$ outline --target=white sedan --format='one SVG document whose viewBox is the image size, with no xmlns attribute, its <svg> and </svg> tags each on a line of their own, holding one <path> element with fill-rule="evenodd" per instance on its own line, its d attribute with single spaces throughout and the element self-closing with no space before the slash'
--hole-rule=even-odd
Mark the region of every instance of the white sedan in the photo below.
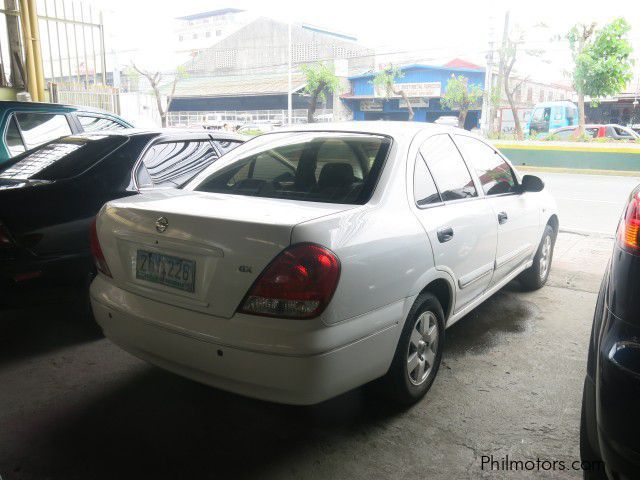
<svg viewBox="0 0 640 480">
<path fill-rule="evenodd" d="M 537 177 L 517 174 L 507 160 L 483 140 L 461 129 L 424 123 L 358 122 L 316 125 L 265 134 L 238 147 L 198 175 L 183 190 L 165 190 L 112 201 L 103 207 L 92 230 L 92 250 L 99 273 L 90 287 L 94 315 L 107 337 L 130 353 L 173 372 L 216 387 L 249 396 L 291 404 L 314 404 L 374 380 L 393 398 L 407 405 L 420 399 L 432 385 L 439 367 L 447 328 L 517 276 L 526 289 L 540 288 L 548 278 L 558 226 L 555 204 Z"/>
</svg>

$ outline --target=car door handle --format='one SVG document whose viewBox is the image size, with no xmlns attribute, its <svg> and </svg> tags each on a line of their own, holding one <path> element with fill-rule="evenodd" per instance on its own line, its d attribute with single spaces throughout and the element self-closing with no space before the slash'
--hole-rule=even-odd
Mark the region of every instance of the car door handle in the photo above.
<svg viewBox="0 0 640 480">
<path fill-rule="evenodd" d="M 440 243 L 444 243 L 449 241 L 453 238 L 454 234 L 453 228 L 449 227 L 444 227 L 446 228 L 442 228 L 437 231 L 437 236 Z"/>
<path fill-rule="evenodd" d="M 498 214 L 498 220 L 499 224 L 503 224 L 507 222 L 508 220 L 508 216 L 506 212 L 501 212 L 499 213 Z"/>
</svg>

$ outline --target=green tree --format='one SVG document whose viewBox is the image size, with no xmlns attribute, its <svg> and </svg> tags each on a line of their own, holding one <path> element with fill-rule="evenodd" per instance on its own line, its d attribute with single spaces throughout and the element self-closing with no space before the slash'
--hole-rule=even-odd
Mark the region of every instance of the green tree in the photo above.
<svg viewBox="0 0 640 480">
<path fill-rule="evenodd" d="M 394 66 L 391 64 L 377 73 L 374 78 L 373 81 L 374 86 L 382 90 L 384 98 L 388 99 L 393 96 L 399 96 L 406 102 L 408 110 L 408 120 L 412 121 L 414 117 L 414 112 L 407 95 L 402 89 L 398 89 L 395 81 L 403 77 L 404 75 L 400 68 Z"/>
<path fill-rule="evenodd" d="M 327 94 L 337 92 L 340 85 L 338 77 L 333 72 L 326 64 L 320 62 L 310 65 L 302 65 L 301 69 L 306 78 L 306 83 L 305 92 L 310 95 L 310 100 L 308 110 L 308 123 L 313 123 L 318 101 L 326 101 Z"/>
<path fill-rule="evenodd" d="M 462 75 L 456 76 L 452 74 L 447 84 L 445 93 L 441 100 L 441 104 L 447 108 L 459 111 L 458 120 L 458 127 L 463 128 L 469 109 L 477 104 L 482 99 L 483 91 L 478 85 L 474 84 L 469 85 L 468 78 Z"/>
<path fill-rule="evenodd" d="M 632 78 L 632 71 L 633 61 L 630 57 L 633 49 L 627 38 L 630 27 L 624 18 L 618 18 L 598 31 L 595 30 L 595 22 L 589 25 L 577 24 L 569 32 L 567 36 L 572 51 L 575 67 L 573 73 L 573 85 L 578 95 L 579 123 L 579 136 L 584 135 L 585 115 L 584 102 L 585 96 L 589 96 L 595 101 L 603 97 L 618 94 Z"/>
</svg>

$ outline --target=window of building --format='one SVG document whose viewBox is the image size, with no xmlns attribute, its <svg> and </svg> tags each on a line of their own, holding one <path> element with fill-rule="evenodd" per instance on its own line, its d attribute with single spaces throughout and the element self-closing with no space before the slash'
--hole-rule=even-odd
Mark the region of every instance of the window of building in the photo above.
<svg viewBox="0 0 640 480">
<path fill-rule="evenodd" d="M 545 98 L 545 93 L 543 89 L 540 89 L 539 96 L 539 100 L 540 102 L 544 102 Z"/>
<path fill-rule="evenodd" d="M 198 34 L 196 33 L 195 32 L 192 36 L 193 39 L 198 39 Z"/>
<path fill-rule="evenodd" d="M 515 177 L 511 168 L 495 150 L 479 140 L 468 136 L 456 135 L 456 140 L 461 150 L 464 157 L 468 163 L 475 171 L 481 183 L 483 190 L 486 195 L 494 195 L 514 192 L 517 183 Z"/>
<path fill-rule="evenodd" d="M 236 56 L 236 50 L 230 49 L 215 51 L 215 64 L 216 68 L 232 68 L 235 66 Z"/>
<path fill-rule="evenodd" d="M 55 139 L 72 133 L 66 116 L 61 114 L 39 113 L 17 113 L 15 117 L 22 134 L 26 149 L 30 149 Z"/>
<path fill-rule="evenodd" d="M 179 37 L 178 37 L 180 42 L 182 42 L 184 39 L 183 35 L 179 35 Z"/>
<path fill-rule="evenodd" d="M 292 62 L 302 62 L 316 60 L 318 59 L 318 45 L 314 43 L 298 43 L 293 45 L 292 52 Z"/>
<path fill-rule="evenodd" d="M 207 38 L 211 37 L 211 31 L 206 31 L 205 33 L 205 37 Z"/>
<path fill-rule="evenodd" d="M 548 101 L 553 101 L 554 95 L 553 96 L 553 91 L 550 90 L 548 93 L 547 98 Z"/>
<path fill-rule="evenodd" d="M 424 159 L 420 153 L 418 153 L 415 164 L 414 175 L 414 197 L 415 201 L 418 206 L 424 206 L 436 203 L 440 203 L 441 199 L 432 176 L 427 167 Z"/>
<path fill-rule="evenodd" d="M 443 201 L 447 201 L 458 200 L 477 196 L 477 192 L 473 181 L 460 153 L 451 139 L 448 135 L 436 135 L 426 140 L 420 148 L 420 152 L 424 158 L 439 190 Z"/>
<path fill-rule="evenodd" d="M 533 88 L 531 87 L 529 87 L 527 91 L 527 100 L 528 102 L 532 102 L 533 100 Z"/>
<path fill-rule="evenodd" d="M 216 30 L 215 35 L 218 37 L 222 35 L 222 31 L 220 30 Z"/>
</svg>

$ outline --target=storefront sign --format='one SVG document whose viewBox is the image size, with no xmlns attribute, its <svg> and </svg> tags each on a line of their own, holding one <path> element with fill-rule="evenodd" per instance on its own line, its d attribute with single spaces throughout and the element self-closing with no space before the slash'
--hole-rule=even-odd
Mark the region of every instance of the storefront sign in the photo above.
<svg viewBox="0 0 640 480">
<path fill-rule="evenodd" d="M 370 99 L 360 100 L 360 110 L 364 112 L 379 112 L 383 111 L 383 102 L 380 100 Z"/>
<path fill-rule="evenodd" d="M 428 108 L 429 106 L 429 101 L 428 99 L 418 98 L 408 98 L 409 102 L 412 108 Z M 408 108 L 407 103 L 404 99 L 400 99 L 399 102 L 399 108 Z"/>
<path fill-rule="evenodd" d="M 430 98 L 441 97 L 441 82 L 421 82 L 417 83 L 394 83 L 394 90 L 397 91 L 403 90 L 407 97 L 418 98 L 423 97 Z M 375 95 L 379 97 L 384 97 L 385 93 L 384 89 L 376 86 L 375 91 Z M 398 94 L 393 96 L 398 97 Z"/>
</svg>

